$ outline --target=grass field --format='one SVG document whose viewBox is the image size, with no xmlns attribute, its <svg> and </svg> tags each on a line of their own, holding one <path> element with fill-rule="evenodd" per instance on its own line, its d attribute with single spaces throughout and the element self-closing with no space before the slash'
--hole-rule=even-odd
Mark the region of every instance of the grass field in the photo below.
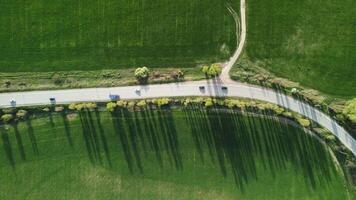
<svg viewBox="0 0 356 200">
<path fill-rule="evenodd" d="M 252 0 L 248 2 L 248 30 L 247 55 L 256 63 L 270 70 L 278 75 L 301 83 L 306 86 L 314 88 L 326 93 L 341 96 L 356 96 L 356 30 L 355 26 L 356 16 L 356 8 L 354 0 L 346 0 L 342 1 L 334 0 L 317 1 L 303 0 L 298 1 L 276 0 L 264 1 L 266 0 Z"/>
<path fill-rule="evenodd" d="M 225 0 L 208 0 L 200 1 L 180 0 L 176 1 L 164 0 L 86 0 L 82 1 L 56 0 L 49 1 L 43 0 L 34 1 L 14 0 L 12 1 L 0 1 L 0 71 L 49 71 L 86 70 L 135 67 L 145 65 L 151 67 L 180 67 L 195 66 L 200 63 L 219 61 L 228 58 L 235 48 L 236 43 L 234 22 L 225 5 Z"/>
<path fill-rule="evenodd" d="M 344 185 L 344 178 L 337 171 L 324 145 L 298 128 L 269 118 L 247 117 L 240 114 L 211 111 L 207 112 L 199 110 L 163 110 L 159 111 L 129 112 L 125 111 L 115 113 L 112 117 L 108 112 L 83 112 L 79 116 L 75 114 L 65 115 L 55 114 L 22 122 L 6 130 L 1 126 L 0 171 L 0 199 L 131 199 L 278 199 L 348 199 L 347 189 Z"/>
</svg>

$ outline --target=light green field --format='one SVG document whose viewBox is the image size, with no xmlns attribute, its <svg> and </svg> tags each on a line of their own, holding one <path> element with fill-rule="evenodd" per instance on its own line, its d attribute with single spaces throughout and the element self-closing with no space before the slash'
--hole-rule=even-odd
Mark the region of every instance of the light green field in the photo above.
<svg viewBox="0 0 356 200">
<path fill-rule="evenodd" d="M 329 94 L 346 97 L 356 96 L 356 29 L 355 25 L 356 17 L 356 8 L 354 0 L 326 0 L 322 1 L 312 0 L 300 0 L 296 1 L 280 0 L 247 0 L 248 16 L 248 31 L 247 54 L 252 60 L 275 73 L 277 75 L 299 82 L 304 85 L 321 91 Z"/>
<path fill-rule="evenodd" d="M 27 121 L 5 130 L 1 128 L 0 159 L 0 200 L 28 199 L 178 199 L 282 199 L 348 199 L 347 189 L 344 185 L 344 178 L 337 171 L 324 145 L 298 128 L 267 118 L 247 117 L 237 113 L 227 113 L 211 110 L 207 112 L 199 110 L 164 110 L 160 111 L 130 112 L 117 112 L 112 118 L 108 112 L 83 112 L 80 116 L 76 115 L 61 116 L 57 114 Z"/>
<path fill-rule="evenodd" d="M 87 70 L 135 67 L 145 65 L 149 67 L 191 67 L 201 63 L 220 61 L 227 58 L 235 48 L 236 44 L 235 28 L 233 19 L 226 8 L 226 0 L 205 0 L 201 1 L 181 0 L 174 1 L 168 0 L 82 0 L 78 1 L 66 0 L 14 0 L 10 1 L 0 1 L 0 71 L 52 71 Z"/>
</svg>

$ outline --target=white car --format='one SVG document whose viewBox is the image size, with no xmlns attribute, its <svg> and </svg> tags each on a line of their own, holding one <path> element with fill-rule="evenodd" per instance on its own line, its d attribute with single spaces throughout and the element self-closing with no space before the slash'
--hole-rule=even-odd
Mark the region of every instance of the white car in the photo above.
<svg viewBox="0 0 356 200">
<path fill-rule="evenodd" d="M 17 106 L 16 105 L 16 101 L 13 99 L 10 100 L 10 105 L 13 107 Z"/>
</svg>

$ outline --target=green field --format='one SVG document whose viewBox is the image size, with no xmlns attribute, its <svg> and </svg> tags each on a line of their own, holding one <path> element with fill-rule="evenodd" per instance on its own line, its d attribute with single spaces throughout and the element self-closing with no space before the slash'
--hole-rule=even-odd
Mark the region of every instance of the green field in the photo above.
<svg viewBox="0 0 356 200">
<path fill-rule="evenodd" d="M 50 71 L 73 70 L 85 70 L 135 67 L 145 65 L 151 67 L 180 67 L 195 66 L 200 63 L 219 61 L 228 58 L 236 46 L 236 40 L 234 22 L 226 7 L 225 0 L 206 0 L 202 1 L 180 0 L 176 1 L 164 0 L 83 0 L 79 1 L 65 0 L 28 0 L 16 0 L 8 1 L 0 1 L 0 71 Z"/>
<path fill-rule="evenodd" d="M 300 0 L 296 1 L 280 0 L 252 0 L 247 2 L 248 8 L 248 31 L 247 54 L 249 58 L 265 67 L 273 72 L 277 75 L 299 82 L 306 86 L 314 88 L 329 94 L 341 96 L 356 96 L 356 29 L 355 25 L 356 17 L 356 8 L 354 0 L 343 0 L 345 1 L 331 0 L 318 1 L 314 0 Z"/>
<path fill-rule="evenodd" d="M 343 176 L 338 172 L 326 147 L 313 137 L 294 126 L 269 118 L 246 116 L 238 113 L 195 110 L 173 110 L 131 112 L 125 111 L 116 112 L 113 116 L 107 112 L 84 112 L 80 115 L 74 114 L 66 115 L 54 114 L 22 122 L 7 129 L 1 126 L 0 161 L 0 199 L 121 199 L 264 199 L 348 199 L 348 193 Z"/>
</svg>

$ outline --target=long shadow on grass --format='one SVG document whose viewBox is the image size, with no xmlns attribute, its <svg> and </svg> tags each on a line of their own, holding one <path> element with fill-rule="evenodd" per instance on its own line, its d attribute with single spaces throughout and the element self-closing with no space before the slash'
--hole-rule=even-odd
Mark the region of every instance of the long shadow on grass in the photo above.
<svg viewBox="0 0 356 200">
<path fill-rule="evenodd" d="M 61 115 L 63 122 L 64 129 L 66 136 L 68 142 L 71 148 L 72 147 L 73 149 L 73 141 L 71 136 L 71 132 L 69 122 L 67 116 L 65 112 L 62 112 Z"/>
<path fill-rule="evenodd" d="M 11 165 L 14 170 L 15 166 L 15 160 L 13 154 L 11 143 L 9 137 L 9 136 L 6 130 L 4 130 L 4 127 L 0 127 L 2 143 L 5 153 L 10 165 Z"/>
<path fill-rule="evenodd" d="M 34 132 L 32 125 L 32 122 L 30 118 L 29 118 L 25 121 L 27 128 L 28 136 L 30 140 L 34 154 L 37 155 L 39 154 L 38 145 L 37 147 L 37 142 Z"/>
<path fill-rule="evenodd" d="M 14 125 L 13 126 L 16 139 L 19 153 L 20 153 L 20 156 L 22 160 L 26 160 L 26 156 L 23 143 L 21 133 L 19 131 L 18 127 L 18 123 L 14 123 Z"/>
<path fill-rule="evenodd" d="M 308 188 L 314 189 L 319 186 L 321 187 L 327 185 L 336 171 L 333 163 L 323 144 L 311 136 L 305 133 L 301 130 L 290 125 L 287 125 L 279 119 L 270 116 L 269 113 L 262 113 L 266 117 L 258 117 L 250 115 L 243 115 L 239 112 L 229 110 L 223 111 L 213 108 L 205 110 L 188 107 L 184 109 L 187 122 L 191 128 L 192 137 L 196 146 L 198 154 L 203 162 L 207 159 L 204 158 L 204 149 L 208 149 L 209 154 L 213 163 L 218 163 L 220 167 L 222 175 L 227 176 L 231 173 L 235 180 L 237 187 L 244 192 L 244 186 L 252 180 L 258 180 L 259 176 L 258 172 L 261 173 L 261 165 L 255 162 L 262 163 L 262 169 L 263 173 L 269 173 L 274 177 L 285 169 L 288 164 L 295 168 L 295 173 L 303 176 Z"/>
<path fill-rule="evenodd" d="M 166 160 L 169 165 L 174 167 L 178 170 L 183 168 L 182 158 L 179 146 L 178 138 L 173 115 L 172 116 L 172 111 L 168 106 L 157 110 L 133 108 L 137 111 L 133 111 L 126 109 L 118 109 L 112 113 L 112 116 L 114 128 L 118 136 L 129 170 L 133 173 L 136 167 L 140 173 L 144 172 L 144 167 L 142 163 L 142 158 L 149 156 L 148 152 L 153 152 L 160 167 L 163 168 Z"/>
</svg>

